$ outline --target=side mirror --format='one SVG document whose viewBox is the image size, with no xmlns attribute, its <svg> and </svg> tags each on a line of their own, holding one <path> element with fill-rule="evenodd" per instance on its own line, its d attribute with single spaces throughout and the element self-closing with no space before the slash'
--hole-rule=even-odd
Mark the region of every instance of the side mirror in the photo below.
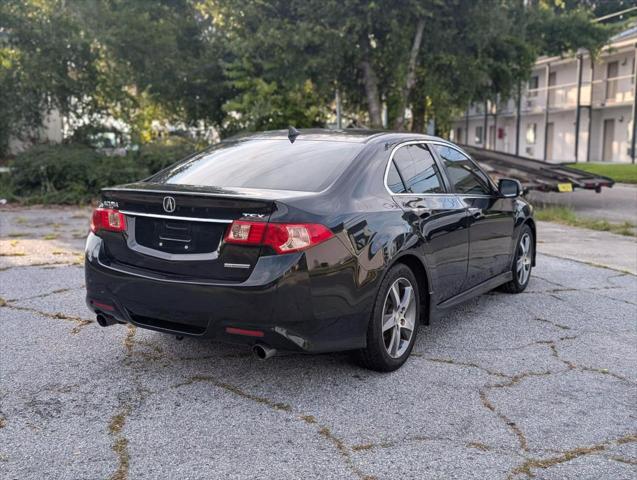
<svg viewBox="0 0 637 480">
<path fill-rule="evenodd" d="M 500 179 L 498 185 L 498 189 L 502 197 L 507 198 L 515 198 L 521 195 L 522 190 L 522 186 L 518 180 L 510 179 Z"/>
</svg>

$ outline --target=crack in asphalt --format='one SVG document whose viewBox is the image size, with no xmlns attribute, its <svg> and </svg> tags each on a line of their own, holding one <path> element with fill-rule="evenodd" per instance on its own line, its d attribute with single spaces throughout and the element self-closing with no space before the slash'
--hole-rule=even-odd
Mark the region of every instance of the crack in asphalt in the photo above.
<svg viewBox="0 0 637 480">
<path fill-rule="evenodd" d="M 366 443 L 353 445 L 351 449 L 354 453 L 366 452 L 377 449 L 400 447 L 407 443 L 435 442 L 446 443 L 482 451 L 483 452 L 490 452 L 499 453 L 505 455 L 513 455 L 524 459 L 528 458 L 516 449 L 512 449 L 497 447 L 478 441 L 470 441 L 460 438 L 454 438 L 439 436 L 431 436 L 415 435 L 405 437 L 399 440 Z"/>
<path fill-rule="evenodd" d="M 485 389 L 479 390 L 479 395 L 483 406 L 495 414 L 507 427 L 516 437 L 520 448 L 523 451 L 528 451 L 528 443 L 525 435 L 515 422 L 514 422 L 503 413 L 499 411 L 496 407 L 488 398 Z"/>
<path fill-rule="evenodd" d="M 149 396 L 153 393 L 144 388 L 141 378 L 143 371 L 137 363 L 130 361 L 132 356 L 135 354 L 134 349 L 135 343 L 136 327 L 129 324 L 126 335 L 123 341 L 123 345 L 125 350 L 125 364 L 132 369 L 134 386 L 128 397 L 121 400 L 117 413 L 112 416 L 107 427 L 108 432 L 114 439 L 111 449 L 115 453 L 117 460 L 117 467 L 115 471 L 109 478 L 109 480 L 127 480 L 129 476 L 129 472 L 131 457 L 129 449 L 129 442 L 123 431 L 127 421 L 135 409 L 139 407 L 144 401 Z"/>
<path fill-rule="evenodd" d="M 174 385 L 172 388 L 178 388 L 200 382 L 205 382 L 245 399 L 267 407 L 276 411 L 288 413 L 293 413 L 293 409 L 288 403 L 276 402 L 268 398 L 252 394 L 232 384 L 220 380 L 212 376 L 206 375 L 196 375 L 190 377 L 184 381 Z M 351 450 L 344 441 L 335 435 L 328 426 L 320 424 L 314 416 L 306 414 L 297 414 L 295 418 L 318 429 L 318 434 L 330 443 L 344 460 L 346 466 L 361 480 L 374 480 L 375 477 L 367 475 L 363 472 L 355 465 L 351 456 Z"/>
<path fill-rule="evenodd" d="M 122 430 L 125 425 L 126 421 L 132 410 L 132 406 L 128 404 L 121 406 L 119 412 L 112 417 L 108 426 L 109 434 L 115 438 L 114 442 L 111 448 L 116 455 L 118 460 L 118 465 L 116 471 L 110 476 L 110 480 L 124 480 L 128 479 L 128 474 L 130 463 L 130 456 L 128 448 L 128 439 L 122 434 Z"/>
<path fill-rule="evenodd" d="M 543 459 L 535 458 L 527 458 L 524 462 L 513 469 L 506 478 L 511 480 L 518 475 L 525 475 L 530 478 L 535 477 L 533 469 L 547 469 L 556 465 L 568 462 L 580 457 L 605 451 L 611 446 L 637 442 L 637 435 L 630 434 L 611 441 L 601 443 L 594 445 L 576 448 L 561 452 L 559 455 Z"/>
<path fill-rule="evenodd" d="M 566 365 L 569 370 L 576 370 L 588 372 L 597 373 L 615 378 L 621 381 L 635 385 L 634 381 L 622 375 L 613 372 L 608 369 L 583 366 L 578 365 L 575 363 L 561 357 L 556 344 L 554 341 L 548 341 L 547 344 L 551 352 L 552 356 L 565 365 Z M 574 339 L 576 337 L 565 337 L 565 339 L 570 340 Z"/>
<path fill-rule="evenodd" d="M 26 297 L 14 298 L 5 300 L 10 303 L 13 302 L 24 301 L 43 298 L 54 295 L 71 291 L 76 290 L 81 290 L 86 287 L 83 285 L 79 287 L 64 288 L 53 290 L 53 291 L 31 296 Z"/>
<path fill-rule="evenodd" d="M 93 320 L 85 319 L 78 316 L 64 314 L 60 312 L 52 313 L 29 307 L 21 306 L 12 304 L 11 302 L 0 298 L 0 307 L 7 308 L 18 311 L 23 311 L 32 313 L 52 319 L 59 319 L 76 323 L 76 327 L 71 330 L 71 334 L 77 334 L 86 326 L 95 322 Z"/>
<path fill-rule="evenodd" d="M 534 318 L 535 321 L 537 321 L 549 324 L 557 328 L 564 330 L 569 330 L 572 328 L 571 327 L 557 323 L 547 319 L 536 317 L 538 318 Z"/>
<path fill-rule="evenodd" d="M 172 388 L 178 388 L 200 382 L 209 383 L 232 394 L 280 412 L 293 413 L 293 409 L 288 403 L 276 402 L 268 398 L 250 393 L 237 386 L 209 375 L 194 375 L 183 381 L 172 386 Z M 296 418 L 306 424 L 315 426 L 318 430 L 318 434 L 329 442 L 344 460 L 346 466 L 361 480 L 374 480 L 373 476 L 367 475 L 355 465 L 351 456 L 351 451 L 345 442 L 335 435 L 328 426 L 319 424 L 314 415 L 300 414 Z M 136 327 L 129 324 L 129 329 L 123 342 L 128 357 L 139 355 L 146 360 L 153 361 L 161 359 L 177 360 L 178 361 L 200 359 L 202 357 L 168 357 L 158 345 L 145 340 L 139 340 L 135 339 Z M 130 406 L 123 407 L 118 414 L 113 417 L 109 426 L 109 431 L 113 432 L 112 425 L 119 426 L 114 433 L 118 435 L 112 448 L 118 455 L 119 467 L 110 480 L 126 480 L 128 476 L 128 467 L 130 460 L 127 439 L 120 433 L 127 417 L 132 413 Z M 155 356 L 133 349 L 137 344 L 152 348 L 155 352 Z"/>
<path fill-rule="evenodd" d="M 556 340 L 540 340 L 533 343 L 537 345 L 547 345 L 553 357 L 560 362 L 565 365 L 566 369 L 553 371 L 549 370 L 538 372 L 529 371 L 511 375 L 490 369 L 473 362 L 464 362 L 446 358 L 438 358 L 426 357 L 422 354 L 416 354 L 427 361 L 458 366 L 466 368 L 474 368 L 484 372 L 488 375 L 506 379 L 506 382 L 486 385 L 478 390 L 479 395 L 482 405 L 497 416 L 516 437 L 521 451 L 529 452 L 528 442 L 522 429 L 511 419 L 498 409 L 496 405 L 489 399 L 487 392 L 492 389 L 513 387 L 526 378 L 545 376 L 562 373 L 572 370 L 584 371 L 608 375 L 625 382 L 634 383 L 627 378 L 604 369 L 580 366 L 560 356 Z M 535 319 L 537 320 L 547 322 L 558 328 L 565 329 L 569 328 L 544 319 Z M 576 339 L 577 335 L 560 337 L 558 341 L 563 341 Z M 365 445 L 359 448 L 367 447 Z"/>
<path fill-rule="evenodd" d="M 292 411 L 292 407 L 285 403 L 275 402 L 267 398 L 248 393 L 236 386 L 219 380 L 212 376 L 204 375 L 195 375 L 184 381 L 173 386 L 173 388 L 177 388 L 199 382 L 205 382 L 210 383 L 217 387 L 241 397 L 266 406 L 275 410 L 290 412 Z"/>
<path fill-rule="evenodd" d="M 10 270 L 16 268 L 23 268 L 42 267 L 46 267 L 53 266 L 57 267 L 62 266 L 80 266 L 83 262 L 76 261 L 71 263 L 67 262 L 45 262 L 28 264 L 20 265 L 13 265 L 2 267 L 0 267 L 0 272 Z"/>
<path fill-rule="evenodd" d="M 622 463 L 623 463 L 631 465 L 637 465 L 637 460 L 634 460 L 623 457 L 612 455 L 614 456 L 606 456 L 608 459 Z"/>
</svg>

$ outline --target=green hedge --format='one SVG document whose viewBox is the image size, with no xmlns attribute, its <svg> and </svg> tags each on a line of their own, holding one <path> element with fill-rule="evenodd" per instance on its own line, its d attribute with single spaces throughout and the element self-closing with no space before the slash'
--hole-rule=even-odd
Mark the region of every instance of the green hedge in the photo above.
<svg viewBox="0 0 637 480">
<path fill-rule="evenodd" d="M 11 169 L 7 179 L 0 180 L 0 196 L 24 203 L 56 203 L 71 204 L 86 203 L 97 197 L 100 189 L 109 186 L 140 180 L 186 156 L 195 150 L 195 145 L 181 143 L 176 145 L 154 144 L 144 145 L 138 152 L 131 152 L 125 156 L 108 156 L 89 147 L 81 145 L 45 145 L 37 146 L 15 157 L 9 165 Z"/>
</svg>

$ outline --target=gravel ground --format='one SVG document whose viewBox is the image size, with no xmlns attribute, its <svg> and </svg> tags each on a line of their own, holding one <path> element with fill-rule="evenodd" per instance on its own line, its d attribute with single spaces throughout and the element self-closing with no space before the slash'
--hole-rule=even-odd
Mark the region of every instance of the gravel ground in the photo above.
<svg viewBox="0 0 637 480">
<path fill-rule="evenodd" d="M 634 479 L 637 475 L 637 276 L 540 254 L 528 291 L 517 296 L 492 292 L 451 311 L 446 318 L 420 330 L 413 356 L 402 369 L 389 375 L 358 369 L 345 354 L 312 356 L 284 355 L 260 364 L 244 349 L 189 338 L 179 342 L 170 336 L 125 326 L 99 328 L 84 304 L 82 249 L 89 211 L 76 209 L 4 209 L 0 214 L 0 377 L 0 476 L 4 479 L 130 479 L 153 478 L 195 479 L 400 478 L 479 479 Z"/>
</svg>

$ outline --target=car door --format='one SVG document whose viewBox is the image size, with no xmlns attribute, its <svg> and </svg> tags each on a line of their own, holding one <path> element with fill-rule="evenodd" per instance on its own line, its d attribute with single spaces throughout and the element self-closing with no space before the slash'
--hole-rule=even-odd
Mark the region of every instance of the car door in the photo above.
<svg viewBox="0 0 637 480">
<path fill-rule="evenodd" d="M 427 144 L 423 142 L 409 142 L 399 146 L 393 150 L 386 174 L 386 185 L 394 200 L 405 213 L 405 217 L 413 227 L 422 240 L 418 246 L 425 258 L 433 284 L 434 302 L 439 303 L 461 292 L 466 277 L 468 260 L 468 245 L 467 212 L 461 201 L 454 195 L 447 191 L 448 187 L 441 173 L 441 167 L 436 161 Z"/>
<path fill-rule="evenodd" d="M 466 155 L 458 149 L 445 144 L 435 144 L 434 149 L 443 164 L 452 188 L 467 210 L 469 221 L 469 255 L 468 272 L 464 289 L 468 289 L 502 273 L 510 268 L 512 249 L 512 238 L 515 220 L 514 199 L 501 197 L 487 175 Z"/>
</svg>

